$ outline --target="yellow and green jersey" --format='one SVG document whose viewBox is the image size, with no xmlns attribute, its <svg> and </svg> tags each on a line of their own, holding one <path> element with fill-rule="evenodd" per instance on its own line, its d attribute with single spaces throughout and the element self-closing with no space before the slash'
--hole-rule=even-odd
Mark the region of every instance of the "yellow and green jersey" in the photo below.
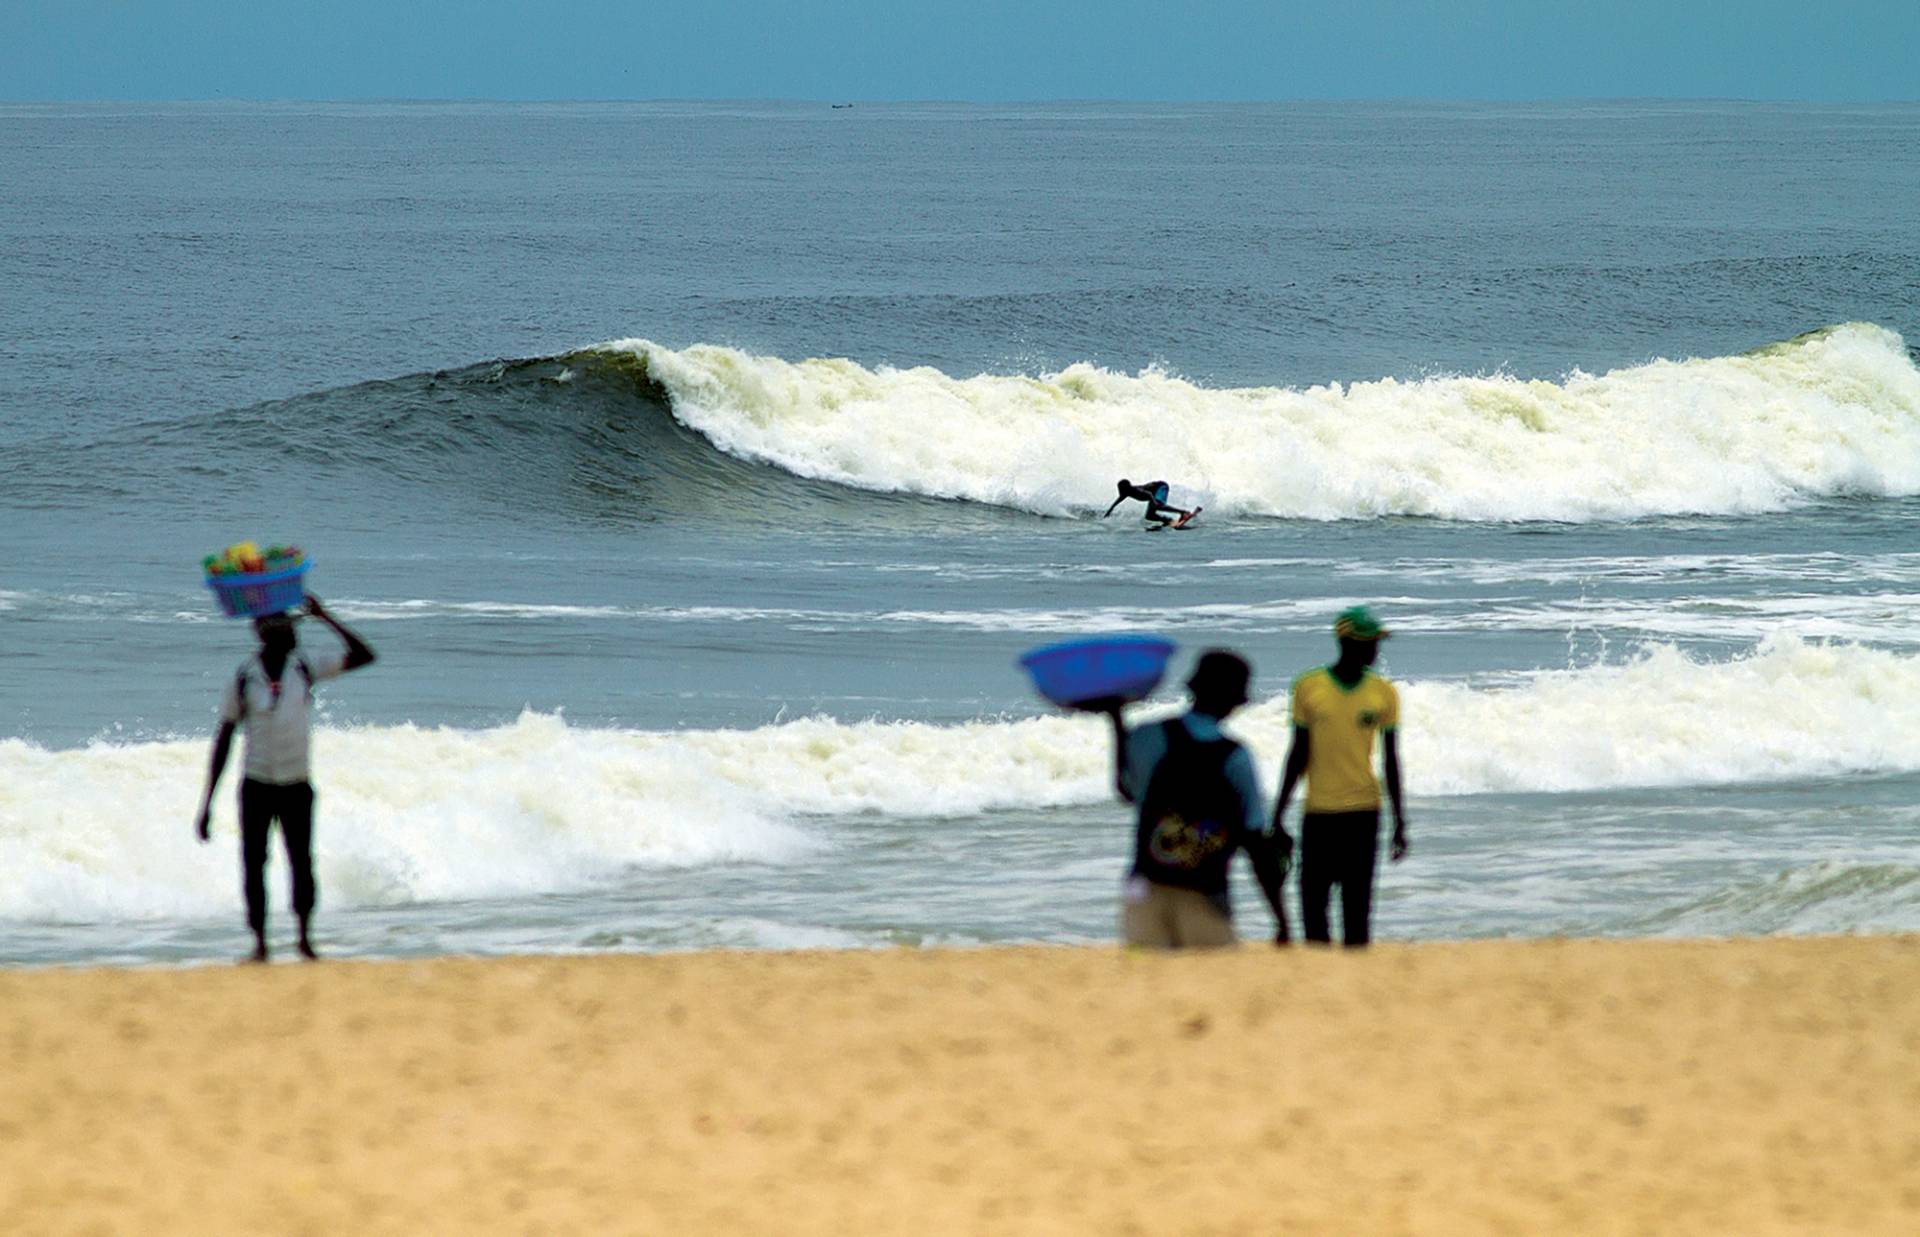
<svg viewBox="0 0 1920 1237">
<path fill-rule="evenodd" d="M 1374 735 L 1398 727 L 1398 693 L 1390 682 L 1368 670 L 1352 688 L 1339 683 L 1325 666 L 1299 675 L 1292 687 L 1292 724 L 1307 729 L 1310 736 L 1305 809 L 1310 812 L 1343 812 L 1379 808 L 1381 794 L 1373 766 Z"/>
</svg>

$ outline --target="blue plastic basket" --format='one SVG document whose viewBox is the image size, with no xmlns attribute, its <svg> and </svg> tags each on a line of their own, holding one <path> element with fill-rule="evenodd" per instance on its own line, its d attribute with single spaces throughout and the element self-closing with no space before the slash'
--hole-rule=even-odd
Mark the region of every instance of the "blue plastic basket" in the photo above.
<svg viewBox="0 0 1920 1237">
<path fill-rule="evenodd" d="M 279 613 L 299 608 L 305 601 L 303 578 L 312 565 L 310 558 L 291 568 L 275 572 L 205 577 L 206 584 L 212 591 L 224 614 L 230 617 L 249 618 Z"/>
<path fill-rule="evenodd" d="M 1176 644 L 1154 636 L 1104 636 L 1053 644 L 1029 651 L 1019 659 L 1039 693 L 1054 703 L 1073 709 L 1114 701 L 1129 702 L 1145 698 L 1159 685 Z"/>
</svg>

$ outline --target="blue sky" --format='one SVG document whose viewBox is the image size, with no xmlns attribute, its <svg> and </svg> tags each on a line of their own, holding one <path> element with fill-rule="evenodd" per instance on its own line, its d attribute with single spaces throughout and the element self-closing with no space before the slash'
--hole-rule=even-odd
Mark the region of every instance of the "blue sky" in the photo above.
<svg viewBox="0 0 1920 1237">
<path fill-rule="evenodd" d="M 263 99 L 452 98 L 525 99 L 764 98 L 795 99 L 1218 99 L 1708 97 L 1874 101 L 1920 97 L 1920 0 L 1412 0 L 1283 2 L 1092 0 L 839 0 L 822 3 L 734 0 L 695 2 L 440 0 L 0 0 L 0 99 Z"/>
</svg>

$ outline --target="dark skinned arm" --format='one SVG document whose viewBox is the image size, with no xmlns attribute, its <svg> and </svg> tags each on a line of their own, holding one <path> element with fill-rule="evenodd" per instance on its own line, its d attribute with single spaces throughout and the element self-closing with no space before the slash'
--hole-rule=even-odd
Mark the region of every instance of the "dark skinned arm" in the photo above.
<svg viewBox="0 0 1920 1237">
<path fill-rule="evenodd" d="M 319 598 L 309 595 L 306 604 L 307 612 L 331 628 L 342 640 L 346 646 L 346 655 L 342 672 L 348 672 L 373 663 L 376 659 L 376 654 L 359 636 L 331 615 L 324 607 Z"/>
<path fill-rule="evenodd" d="M 1121 800 L 1131 803 L 1135 800 L 1126 780 L 1128 732 L 1121 715 L 1121 704 L 1116 701 L 1103 710 L 1111 721 L 1115 747 L 1115 789 Z"/>
<path fill-rule="evenodd" d="M 1397 750 L 1397 731 L 1387 730 L 1382 733 L 1383 773 L 1394 819 L 1390 856 L 1391 862 L 1398 862 L 1404 858 L 1410 849 L 1401 788 L 1401 774 Z"/>
<path fill-rule="evenodd" d="M 1277 839 L 1255 833 L 1248 841 L 1246 849 L 1253 866 L 1255 877 L 1274 915 L 1276 923 L 1275 945 L 1287 945 L 1290 941 L 1290 929 L 1283 900 L 1283 883 L 1288 870 L 1288 862 L 1280 856 Z"/>
<path fill-rule="evenodd" d="M 1103 519 L 1109 517 L 1113 512 L 1122 502 L 1126 501 L 1129 495 L 1123 494 L 1114 501 L 1103 515 Z"/>
<path fill-rule="evenodd" d="M 1281 857 L 1290 861 L 1294 846 L 1293 838 L 1284 827 L 1284 816 L 1296 787 L 1306 770 L 1309 761 L 1311 737 L 1308 728 L 1295 726 L 1293 735 L 1276 801 L 1272 832 Z"/>
<path fill-rule="evenodd" d="M 232 722 L 222 721 L 216 733 L 211 755 L 207 783 L 196 821 L 196 832 L 200 841 L 205 842 L 210 839 L 210 819 L 212 799 L 229 757 L 235 726 Z"/>
</svg>

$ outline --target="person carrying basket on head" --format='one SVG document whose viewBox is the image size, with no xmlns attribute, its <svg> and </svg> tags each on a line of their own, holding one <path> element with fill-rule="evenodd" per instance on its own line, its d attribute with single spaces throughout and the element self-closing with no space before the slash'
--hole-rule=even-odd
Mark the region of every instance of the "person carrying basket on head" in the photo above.
<svg viewBox="0 0 1920 1237">
<path fill-rule="evenodd" d="M 309 778 L 310 712 L 313 685 L 372 663 L 376 654 L 359 636 L 333 617 L 316 597 L 307 596 L 304 610 L 331 628 L 344 641 L 342 650 L 309 654 L 299 649 L 294 611 L 265 615 L 253 619 L 260 647 L 227 683 L 222 699 L 207 781 L 195 826 L 200 841 L 209 841 L 212 799 L 227 762 L 235 728 L 245 725 L 244 777 L 239 792 L 244 888 L 249 926 L 256 940 L 251 961 L 264 962 L 268 957 L 264 877 L 271 826 L 278 819 L 292 874 L 292 904 L 298 921 L 300 954 L 309 960 L 317 956 L 310 937 L 310 920 L 317 896 L 311 851 L 314 792 Z"/>
</svg>

